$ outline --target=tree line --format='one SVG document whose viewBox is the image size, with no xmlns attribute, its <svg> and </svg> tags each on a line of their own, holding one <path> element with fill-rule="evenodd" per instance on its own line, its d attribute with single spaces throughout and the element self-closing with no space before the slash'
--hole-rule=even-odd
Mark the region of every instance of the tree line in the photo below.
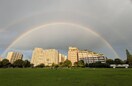
<svg viewBox="0 0 132 86">
<path fill-rule="evenodd" d="M 84 61 L 82 60 L 79 61 L 74 63 L 74 66 L 72 66 L 72 62 L 69 60 L 68 59 L 63 62 L 58 63 L 60 64 L 54 64 L 54 62 L 51 66 L 52 68 L 65 67 L 69 68 L 72 67 L 85 67 L 100 68 L 110 68 L 110 65 L 113 64 L 129 64 L 129 67 L 132 67 L 132 54 L 130 54 L 130 53 L 126 48 L 126 55 L 127 59 L 125 60 L 124 61 L 118 58 L 114 59 L 115 60 L 111 59 L 107 59 L 106 62 L 107 63 L 101 63 L 100 61 L 93 63 L 91 63 L 87 64 L 89 63 L 84 63 Z M 0 68 L 28 68 L 30 67 L 32 68 L 35 66 L 29 62 L 31 61 L 25 60 L 20 60 L 22 59 L 17 60 L 13 63 L 12 64 L 8 61 L 10 60 L 4 59 L 1 61 L 0 62 Z M 49 67 L 44 64 L 40 64 L 36 66 L 35 67 L 36 68 L 38 68 Z"/>
<path fill-rule="evenodd" d="M 86 64 L 87 67 L 95 67 L 99 68 L 104 67 L 102 68 L 106 67 L 104 68 L 110 68 L 111 63 L 112 64 L 117 64 L 115 65 L 122 64 L 129 64 L 130 69 L 132 66 L 132 54 L 130 54 L 130 53 L 126 48 L 126 60 L 122 60 L 118 58 L 113 59 L 115 60 L 111 59 L 107 59 L 106 62 L 106 63 L 97 62 L 95 63 Z"/>
<path fill-rule="evenodd" d="M 129 62 L 127 61 L 122 61 L 122 60 L 118 58 L 113 60 L 112 59 L 108 59 L 107 58 L 106 63 L 101 63 L 100 61 L 93 63 L 91 63 L 87 64 L 89 63 L 84 63 L 84 61 L 82 60 L 79 61 L 74 63 L 74 66 L 72 66 L 72 62 L 69 60 L 68 59 L 63 62 L 58 63 L 60 64 L 55 64 L 53 63 L 50 67 L 54 68 L 63 67 L 71 68 L 72 67 L 82 67 L 82 68 L 86 67 L 90 67 L 94 68 L 92 67 L 97 68 L 109 68 L 110 66 L 110 64 L 125 64 Z M 29 62 L 31 61 L 25 60 L 20 60 L 22 59 L 17 60 L 13 63 L 11 64 L 8 59 L 2 59 L 4 60 L 0 61 L 0 68 L 30 68 L 28 67 L 32 68 L 35 66 Z M 46 66 L 46 65 L 42 63 L 43 64 L 40 64 L 34 67 L 37 68 L 41 68 L 48 67 L 50 66 Z"/>
<path fill-rule="evenodd" d="M 65 67 L 69 68 L 73 67 L 71 68 L 76 68 L 80 67 L 83 68 L 87 67 L 92 68 L 110 68 L 111 63 L 112 64 L 117 64 L 115 65 L 122 64 L 127 64 L 127 62 L 125 59 L 124 61 L 118 58 L 114 59 L 115 60 L 111 59 L 107 59 L 106 62 L 107 63 L 101 63 L 100 61 L 93 63 L 91 63 L 87 64 L 89 63 L 84 63 L 84 61 L 82 60 L 77 61 L 79 62 L 74 62 L 74 66 L 72 66 L 72 62 L 71 61 L 67 59 L 66 61 L 62 62 L 58 63 L 60 64 L 54 64 L 54 62 L 51 66 L 51 68 L 61 68 Z M 47 67 L 43 64 L 39 64 L 41 65 L 37 65 L 36 67 L 41 67 L 39 68 Z"/>
<path fill-rule="evenodd" d="M 31 64 L 30 65 L 30 61 L 26 60 L 23 60 L 19 59 L 14 62 L 15 63 L 10 63 L 8 59 L 2 59 L 4 60 L 0 61 L 0 68 L 26 68 L 34 66 Z"/>
</svg>

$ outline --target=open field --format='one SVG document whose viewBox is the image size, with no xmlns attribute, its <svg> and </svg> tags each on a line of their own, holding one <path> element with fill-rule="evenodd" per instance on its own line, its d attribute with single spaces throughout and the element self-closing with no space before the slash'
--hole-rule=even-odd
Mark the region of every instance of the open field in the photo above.
<svg viewBox="0 0 132 86">
<path fill-rule="evenodd" d="M 0 86 L 132 86 L 132 69 L 124 69 L 126 68 L 120 69 L 92 69 L 87 68 L 83 69 L 56 69 L 58 70 L 50 69 L 37 69 L 33 68 L 35 69 L 0 69 Z"/>
</svg>

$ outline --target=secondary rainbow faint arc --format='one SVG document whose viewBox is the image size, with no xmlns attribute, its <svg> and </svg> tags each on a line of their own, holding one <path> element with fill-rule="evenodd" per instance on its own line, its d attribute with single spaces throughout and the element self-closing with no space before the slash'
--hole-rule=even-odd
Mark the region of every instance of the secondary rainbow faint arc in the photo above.
<svg viewBox="0 0 132 86">
<path fill-rule="evenodd" d="M 2 56 L 13 46 L 20 40 L 27 35 L 36 30 L 50 26 L 55 25 L 69 25 L 77 27 L 88 31 L 101 39 L 113 52 L 115 54 L 116 58 L 119 58 L 118 54 L 116 52 L 110 44 L 102 37 L 97 33 L 94 31 L 84 26 L 72 23 L 62 22 L 53 22 L 55 23 L 50 23 L 41 25 L 29 30 L 18 37 L 17 36 L 16 40 L 11 43 L 11 45 L 9 45 L 2 55 Z"/>
</svg>

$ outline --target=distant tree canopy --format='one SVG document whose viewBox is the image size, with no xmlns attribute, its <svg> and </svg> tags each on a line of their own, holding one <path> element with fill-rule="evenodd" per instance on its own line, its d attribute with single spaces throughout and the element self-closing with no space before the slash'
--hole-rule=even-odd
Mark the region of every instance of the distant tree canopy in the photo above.
<svg viewBox="0 0 132 86">
<path fill-rule="evenodd" d="M 60 66 L 58 64 L 54 64 L 53 62 L 52 67 L 52 68 L 56 69 Z"/>
<path fill-rule="evenodd" d="M 117 58 L 115 60 L 114 58 L 114 63 L 117 64 L 123 64 L 123 61 L 121 59 Z"/>
<path fill-rule="evenodd" d="M 85 64 L 83 60 L 79 60 L 78 63 L 79 68 L 80 67 L 84 67 L 85 65 Z"/>
<path fill-rule="evenodd" d="M 110 67 L 109 64 L 105 63 L 101 63 L 100 61 L 97 62 L 88 64 L 88 67 L 99 68 L 109 68 Z"/>
<path fill-rule="evenodd" d="M 74 66 L 77 67 L 78 67 L 78 62 L 74 62 Z"/>
<path fill-rule="evenodd" d="M 25 68 L 33 66 L 32 65 L 31 66 L 30 61 L 26 60 L 22 61 L 24 60 L 19 59 L 15 61 L 15 62 L 11 64 L 8 59 L 2 59 L 4 60 L 0 61 L 0 68 L 6 68 L 13 67 L 14 68 L 15 67 L 20 68 L 24 67 Z"/>
<path fill-rule="evenodd" d="M 64 65 L 63 61 L 62 63 L 61 61 L 59 64 L 59 67 L 63 67 Z"/>
<path fill-rule="evenodd" d="M 67 59 L 68 60 L 65 60 L 63 64 L 65 68 L 66 67 L 71 67 L 72 65 L 71 61 Z"/>
<path fill-rule="evenodd" d="M 126 49 L 127 62 L 131 67 L 132 65 L 132 56 L 128 50 Z"/>
<path fill-rule="evenodd" d="M 1 65 L 3 68 L 7 68 L 10 67 L 11 63 L 8 61 L 10 60 L 4 59 L 1 61 Z"/>
<path fill-rule="evenodd" d="M 45 64 L 42 63 L 36 66 L 34 67 L 38 68 L 42 68 L 45 67 Z"/>
<path fill-rule="evenodd" d="M 113 59 L 115 60 L 109 59 L 108 60 L 107 58 L 106 63 L 110 65 L 111 64 L 122 64 L 126 63 L 125 59 L 123 62 L 121 59 L 117 58 Z"/>
<path fill-rule="evenodd" d="M 23 61 L 23 67 L 26 67 L 24 68 L 29 67 L 31 66 L 31 65 L 29 61 L 28 60 L 24 60 L 26 61 Z"/>
<path fill-rule="evenodd" d="M 106 62 L 108 64 L 114 64 L 114 63 L 113 59 L 107 59 Z"/>
<path fill-rule="evenodd" d="M 85 64 L 83 60 L 79 60 L 78 62 L 74 62 L 74 67 L 85 67 Z"/>
<path fill-rule="evenodd" d="M 2 62 L 0 60 L 0 69 L 2 66 Z"/>
<path fill-rule="evenodd" d="M 15 67 L 19 67 L 22 68 L 24 63 L 24 61 L 20 59 L 19 59 L 17 60 L 13 63 L 14 68 Z"/>
</svg>

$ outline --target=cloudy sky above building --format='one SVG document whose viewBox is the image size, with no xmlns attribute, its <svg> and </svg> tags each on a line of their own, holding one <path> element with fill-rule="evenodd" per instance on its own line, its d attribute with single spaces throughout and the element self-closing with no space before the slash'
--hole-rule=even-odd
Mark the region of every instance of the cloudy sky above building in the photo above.
<svg viewBox="0 0 132 86">
<path fill-rule="evenodd" d="M 79 48 L 80 49 L 86 49 L 94 51 L 105 54 L 107 57 L 112 58 L 120 57 L 121 58 L 125 58 L 125 50 L 126 48 L 132 51 L 132 37 L 131 31 L 132 25 L 132 1 L 130 0 L 0 0 L 0 52 L 3 57 L 5 55 L 7 51 L 14 50 L 20 50 L 24 52 L 28 52 L 32 51 L 35 47 L 41 47 L 45 49 L 52 48 L 54 48 L 62 51 L 66 51 L 68 48 L 68 46 L 75 46 Z"/>
</svg>

